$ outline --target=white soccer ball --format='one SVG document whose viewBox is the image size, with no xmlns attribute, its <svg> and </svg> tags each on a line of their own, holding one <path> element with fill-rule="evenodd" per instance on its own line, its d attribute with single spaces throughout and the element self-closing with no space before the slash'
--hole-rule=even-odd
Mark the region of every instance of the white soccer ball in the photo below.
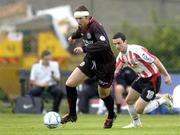
<svg viewBox="0 0 180 135">
<path fill-rule="evenodd" d="M 44 123 L 48 128 L 53 129 L 51 128 L 56 128 L 60 125 L 61 119 L 60 115 L 58 113 L 54 112 L 49 112 L 45 114 L 44 117 Z"/>
</svg>

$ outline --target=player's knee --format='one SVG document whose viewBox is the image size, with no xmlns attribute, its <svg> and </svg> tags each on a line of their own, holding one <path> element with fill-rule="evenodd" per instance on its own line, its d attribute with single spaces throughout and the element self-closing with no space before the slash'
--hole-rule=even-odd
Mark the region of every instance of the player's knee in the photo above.
<svg viewBox="0 0 180 135">
<path fill-rule="evenodd" d="M 131 99 L 127 97 L 126 99 L 125 99 L 127 104 L 129 105 L 133 105 L 134 103 L 135 102 Z"/>
<path fill-rule="evenodd" d="M 105 91 L 101 90 L 99 92 L 99 97 L 101 98 L 105 98 L 109 96 L 110 94 L 110 92 L 106 90 L 107 91 L 103 90 Z"/>
<path fill-rule="evenodd" d="M 119 93 L 123 93 L 124 89 L 125 88 L 121 85 L 116 85 L 115 87 L 115 91 Z"/>
<path fill-rule="evenodd" d="M 99 97 L 101 98 L 105 98 L 109 96 L 109 93 L 99 93 Z"/>
<path fill-rule="evenodd" d="M 68 79 L 65 84 L 67 86 L 72 87 L 76 87 L 77 85 L 73 82 L 75 81 L 73 81 L 69 79 Z"/>
</svg>

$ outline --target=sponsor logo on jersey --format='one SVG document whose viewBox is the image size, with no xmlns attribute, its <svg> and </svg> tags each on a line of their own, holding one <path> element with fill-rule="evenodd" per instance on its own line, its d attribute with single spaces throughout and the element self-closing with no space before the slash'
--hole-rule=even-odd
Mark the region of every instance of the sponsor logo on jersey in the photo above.
<svg viewBox="0 0 180 135">
<path fill-rule="evenodd" d="M 144 60 L 151 62 L 152 61 L 150 57 L 143 53 L 142 56 Z"/>
<path fill-rule="evenodd" d="M 91 39 L 91 37 L 92 37 L 90 33 L 87 33 L 87 39 Z"/>
<path fill-rule="evenodd" d="M 84 45 L 87 46 L 90 44 L 93 44 L 93 41 L 85 40 L 83 38 Z"/>
<path fill-rule="evenodd" d="M 101 37 L 100 35 L 100 40 L 103 41 L 107 40 L 106 39 L 103 35 Z"/>
</svg>

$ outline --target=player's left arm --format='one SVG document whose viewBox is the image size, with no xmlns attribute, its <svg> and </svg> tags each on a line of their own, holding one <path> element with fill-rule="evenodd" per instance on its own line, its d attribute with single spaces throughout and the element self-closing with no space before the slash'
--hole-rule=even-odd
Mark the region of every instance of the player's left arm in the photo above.
<svg viewBox="0 0 180 135">
<path fill-rule="evenodd" d="M 141 52 L 140 56 L 142 60 L 146 62 L 147 63 L 152 64 L 153 63 L 157 66 L 160 71 L 164 76 L 164 80 L 166 84 L 171 84 L 172 82 L 171 78 L 169 74 L 164 66 L 158 58 L 149 52 L 148 51 L 146 48 L 141 48 L 142 50 L 138 52 Z"/>
<path fill-rule="evenodd" d="M 154 61 L 154 64 L 158 67 L 160 71 L 164 76 L 164 80 L 166 84 L 171 84 L 172 82 L 171 77 L 164 66 L 160 60 L 156 57 Z"/>
</svg>

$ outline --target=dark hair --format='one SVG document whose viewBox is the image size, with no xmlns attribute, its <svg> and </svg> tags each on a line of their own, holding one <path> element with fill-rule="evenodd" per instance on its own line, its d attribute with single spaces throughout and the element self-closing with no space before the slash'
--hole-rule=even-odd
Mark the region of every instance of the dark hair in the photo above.
<svg viewBox="0 0 180 135">
<path fill-rule="evenodd" d="M 41 58 L 45 58 L 44 57 L 52 54 L 51 53 L 49 50 L 44 50 L 41 54 Z"/>
<path fill-rule="evenodd" d="M 88 8 L 83 5 L 78 6 L 75 10 L 76 11 L 90 11 L 87 9 Z"/>
<path fill-rule="evenodd" d="M 113 39 L 121 38 L 124 42 L 126 39 L 126 37 L 123 33 L 119 32 L 117 33 L 113 36 Z"/>
</svg>

